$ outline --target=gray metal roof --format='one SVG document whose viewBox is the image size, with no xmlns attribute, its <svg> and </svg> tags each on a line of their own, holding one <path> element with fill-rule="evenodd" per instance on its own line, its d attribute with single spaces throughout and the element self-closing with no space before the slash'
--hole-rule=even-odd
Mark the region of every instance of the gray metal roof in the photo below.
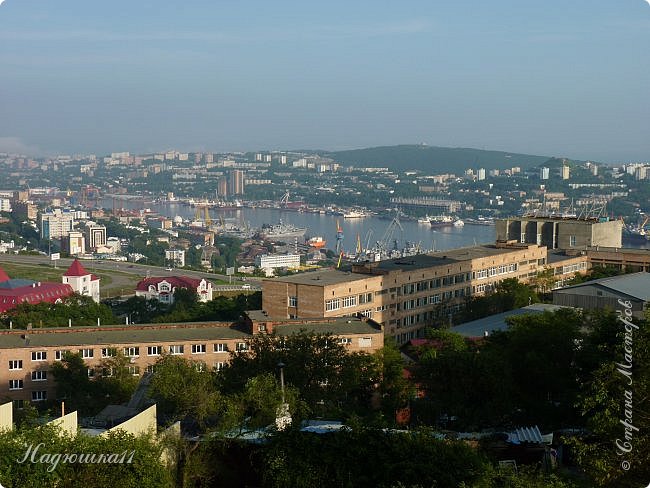
<svg viewBox="0 0 650 488">
<path fill-rule="evenodd" d="M 285 276 L 265 281 L 273 281 L 319 286 L 332 285 L 367 279 L 368 275 L 333 269 L 325 269 L 327 270 L 312 271 L 289 276 Z"/>
<path fill-rule="evenodd" d="M 554 312 L 562 308 L 570 308 L 561 306 L 549 304 L 537 303 L 521 308 L 493 315 L 462 324 L 451 328 L 450 331 L 460 334 L 467 337 L 483 337 L 486 330 L 489 334 L 494 331 L 504 331 L 508 329 L 508 325 L 506 321 L 507 317 L 522 315 L 538 314 L 546 312 Z"/>
<path fill-rule="evenodd" d="M 646 272 L 637 272 L 623 275 L 598 279 L 585 282 L 580 284 L 574 285 L 556 290 L 554 292 L 562 293 L 568 290 L 595 285 L 645 301 L 650 301 L 650 273 Z"/>
<path fill-rule="evenodd" d="M 37 334 L 27 330 L 17 330 L 0 335 L 0 349 L 15 348 L 23 347 L 28 348 L 53 346 L 68 347 L 93 345 L 100 346 L 109 346 L 113 344 L 153 344 L 176 341 L 180 343 L 197 341 L 222 340 L 242 338 L 250 338 L 250 334 L 232 327 L 190 327 L 164 328 L 153 326 L 151 328 L 134 325 L 132 329 L 123 328 L 123 330 L 102 330 L 102 327 L 72 328 L 54 328 L 44 331 L 40 328 Z"/>
</svg>

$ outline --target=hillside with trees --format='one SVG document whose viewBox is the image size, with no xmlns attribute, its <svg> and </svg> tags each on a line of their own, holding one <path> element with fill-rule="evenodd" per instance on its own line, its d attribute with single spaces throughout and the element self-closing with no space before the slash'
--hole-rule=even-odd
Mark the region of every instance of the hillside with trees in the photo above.
<svg viewBox="0 0 650 488">
<path fill-rule="evenodd" d="M 398 145 L 320 153 L 346 165 L 351 165 L 359 167 L 388 167 L 394 170 L 420 170 L 435 174 L 449 173 L 450 168 L 480 168 L 491 169 L 518 166 L 524 168 L 537 166 L 548 161 L 550 157 L 467 148 L 455 148 L 420 145 Z"/>
</svg>

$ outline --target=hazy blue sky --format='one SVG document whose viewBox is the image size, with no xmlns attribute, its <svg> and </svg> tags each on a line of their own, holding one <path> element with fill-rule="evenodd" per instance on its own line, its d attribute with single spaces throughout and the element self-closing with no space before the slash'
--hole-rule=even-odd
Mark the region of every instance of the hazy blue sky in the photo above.
<svg viewBox="0 0 650 488">
<path fill-rule="evenodd" d="M 50 153 L 166 150 L 239 150 L 305 148 L 333 149 L 407 143 L 484 148 L 609 161 L 650 160 L 650 5 L 643 0 L 547 0 L 307 1 L 260 0 L 194 1 L 6 0 L 0 7 L 0 149 L 35 148 Z"/>
</svg>

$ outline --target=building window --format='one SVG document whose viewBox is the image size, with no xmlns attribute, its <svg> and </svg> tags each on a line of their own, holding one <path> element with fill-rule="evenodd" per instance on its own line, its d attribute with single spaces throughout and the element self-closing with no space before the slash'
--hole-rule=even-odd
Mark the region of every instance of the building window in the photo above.
<svg viewBox="0 0 650 488">
<path fill-rule="evenodd" d="M 343 308 L 347 308 L 352 307 L 357 305 L 357 297 L 356 295 L 354 296 L 343 297 Z"/>
<path fill-rule="evenodd" d="M 326 300 L 325 305 L 325 309 L 326 311 L 330 311 L 339 310 L 340 308 L 340 299 L 336 298 L 334 299 Z"/>
<path fill-rule="evenodd" d="M 82 358 L 93 358 L 94 352 L 94 350 L 92 349 L 82 349 L 81 352 Z"/>
<path fill-rule="evenodd" d="M 195 362 L 194 366 L 197 372 L 204 372 L 205 370 L 205 363 L 201 361 L 197 361 L 199 362 Z"/>
<path fill-rule="evenodd" d="M 359 303 L 362 304 L 369 303 L 373 301 L 373 297 L 372 293 L 367 293 L 359 295 Z"/>
<path fill-rule="evenodd" d="M 69 351 L 67 350 L 59 350 L 55 351 L 55 361 L 61 361 Z"/>
<path fill-rule="evenodd" d="M 23 409 L 24 407 L 24 400 L 22 399 L 18 399 L 20 400 L 13 400 L 13 404 L 14 408 L 19 409 Z"/>
<path fill-rule="evenodd" d="M 236 346 L 236 350 L 239 351 L 245 351 L 249 348 L 247 348 L 247 343 L 243 342 L 238 342 Z"/>
<path fill-rule="evenodd" d="M 47 400 L 47 392 L 45 391 L 33 391 L 32 394 L 32 401 L 43 401 Z"/>
<path fill-rule="evenodd" d="M 569 246 L 572 247 L 576 246 L 576 236 L 574 235 L 570 235 L 569 238 Z"/>
<path fill-rule="evenodd" d="M 348 345 L 352 344 L 352 340 L 351 338 L 341 337 L 337 339 L 337 343 L 343 345 Z"/>
<path fill-rule="evenodd" d="M 223 370 L 225 366 L 225 363 L 223 362 L 216 362 L 215 365 L 215 371 L 218 371 L 216 372 Z"/>
<path fill-rule="evenodd" d="M 191 350 L 192 354 L 202 354 L 206 353 L 206 345 L 204 344 L 192 344 L 191 346 Z"/>
<path fill-rule="evenodd" d="M 101 352 L 102 358 L 114 357 L 117 353 L 117 349 L 115 348 L 102 348 Z"/>
<path fill-rule="evenodd" d="M 145 372 L 150 374 L 155 372 L 155 369 L 156 365 L 147 365 L 145 368 Z"/>
<path fill-rule="evenodd" d="M 182 345 L 173 345 L 169 347 L 170 354 L 175 355 L 179 355 L 184 353 L 184 346 Z"/>
<path fill-rule="evenodd" d="M 31 376 L 32 381 L 46 381 L 47 379 L 47 371 L 39 370 L 37 371 L 32 371 Z"/>
<path fill-rule="evenodd" d="M 228 350 L 227 344 L 225 343 L 215 343 L 214 346 L 214 352 L 217 353 L 227 352 Z"/>
<path fill-rule="evenodd" d="M 46 361 L 47 359 L 47 355 L 46 351 L 34 351 L 31 353 L 31 357 L 32 361 Z"/>
<path fill-rule="evenodd" d="M 139 376 L 140 372 L 140 367 L 138 366 L 128 366 L 127 368 L 129 373 L 133 376 Z"/>
<path fill-rule="evenodd" d="M 23 366 L 23 361 L 21 360 L 10 360 L 9 363 L 9 370 L 22 370 Z"/>
<path fill-rule="evenodd" d="M 160 355 L 162 351 L 162 347 L 160 346 L 148 346 L 147 349 L 147 355 L 150 356 L 158 356 Z"/>
<path fill-rule="evenodd" d="M 124 350 L 124 355 L 128 357 L 139 357 L 139 347 L 125 347 Z"/>
<path fill-rule="evenodd" d="M 297 296 L 289 296 L 288 299 L 288 306 L 291 307 L 297 307 L 298 305 L 298 300 Z"/>
<path fill-rule="evenodd" d="M 87 375 L 90 379 L 91 378 L 95 376 L 95 370 L 92 368 L 87 368 Z"/>
<path fill-rule="evenodd" d="M 23 381 L 22 379 L 18 379 L 16 380 L 9 380 L 9 390 L 19 390 L 23 389 Z"/>
</svg>

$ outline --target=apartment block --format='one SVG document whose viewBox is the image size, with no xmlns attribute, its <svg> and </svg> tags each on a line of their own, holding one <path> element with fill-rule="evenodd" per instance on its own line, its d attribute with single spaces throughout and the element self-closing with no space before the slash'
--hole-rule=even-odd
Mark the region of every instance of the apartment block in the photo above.
<svg viewBox="0 0 650 488">
<path fill-rule="evenodd" d="M 280 335 L 288 335 L 301 330 L 317 333 L 329 333 L 350 352 L 373 352 L 383 347 L 383 331 L 379 325 L 369 320 L 337 318 L 330 319 L 283 321 L 271 320 L 259 311 L 249 313 L 241 323 L 210 322 L 198 323 L 56 328 L 44 328 L 25 330 L 1 330 L 0 336 L 0 396 L 18 402 L 27 400 L 34 402 L 56 400 L 55 382 L 51 372 L 52 365 L 63 358 L 66 352 L 80 353 L 88 368 L 89 378 L 107 374 L 102 365 L 103 361 L 114 356 L 119 352 L 130 358 L 130 370 L 135 377 L 152 370 L 155 363 L 164 354 L 171 354 L 199 362 L 206 369 L 221 369 L 229 360 L 231 351 L 248 350 L 248 342 L 254 335 L 274 332 Z"/>
<path fill-rule="evenodd" d="M 57 210 L 52 213 L 44 213 L 40 215 L 40 233 L 41 239 L 56 239 L 69 236 L 67 235 L 74 227 L 74 215 Z"/>
<path fill-rule="evenodd" d="M 329 269 L 263 281 L 263 309 L 270 317 L 291 318 L 352 316 L 360 315 L 370 317 L 385 327 L 385 333 L 401 343 L 422 335 L 423 328 L 447 323 L 453 314 L 460 310 L 468 298 L 482 295 L 494 289 L 497 283 L 507 278 L 515 278 L 523 282 L 529 281 L 546 269 L 560 270 L 555 280 L 560 281 L 579 272 L 586 272 L 586 256 L 554 256 L 554 264 L 547 263 L 547 247 L 532 244 L 476 246 L 383 261 L 357 264 L 346 270 Z M 570 264 L 564 269 L 563 260 Z"/>
</svg>

